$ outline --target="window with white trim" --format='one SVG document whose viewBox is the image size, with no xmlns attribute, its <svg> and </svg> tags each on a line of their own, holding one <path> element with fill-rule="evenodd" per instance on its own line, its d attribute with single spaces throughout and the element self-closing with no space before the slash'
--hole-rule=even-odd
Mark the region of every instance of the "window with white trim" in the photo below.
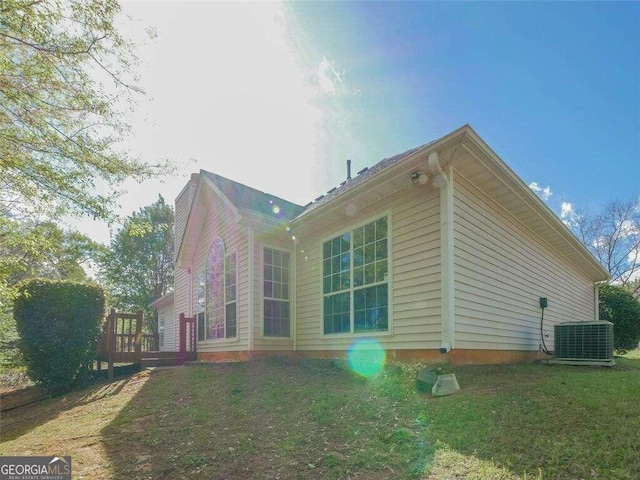
<svg viewBox="0 0 640 480">
<path fill-rule="evenodd" d="M 265 336 L 290 337 L 290 253 L 265 247 L 263 251 L 263 332 Z"/>
<path fill-rule="evenodd" d="M 323 334 L 378 332 L 388 330 L 389 313 L 388 302 L 388 222 L 385 216 L 324 242 L 322 247 L 323 257 Z"/>
<path fill-rule="evenodd" d="M 209 252 L 207 260 L 204 307 L 205 311 L 205 340 L 213 339 L 234 338 L 237 333 L 237 310 L 236 306 L 237 300 L 237 258 L 236 251 L 225 255 L 224 242 L 218 237 L 213 242 Z"/>
</svg>

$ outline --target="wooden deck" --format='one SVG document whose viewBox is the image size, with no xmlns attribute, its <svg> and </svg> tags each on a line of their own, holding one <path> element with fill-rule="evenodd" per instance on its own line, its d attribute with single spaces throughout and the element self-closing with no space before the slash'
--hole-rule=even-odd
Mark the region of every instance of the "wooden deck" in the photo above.
<svg viewBox="0 0 640 480">
<path fill-rule="evenodd" d="M 103 361 L 108 363 L 108 375 L 109 379 L 113 378 L 114 363 L 128 363 L 141 364 L 142 367 L 159 366 L 182 365 L 187 361 L 196 359 L 196 317 L 187 317 L 183 314 L 179 315 L 180 327 L 180 333 L 179 350 L 174 352 L 159 351 L 159 334 L 142 334 L 143 316 L 141 310 L 134 314 L 118 312 L 112 309 L 105 322 L 98 344 L 96 358 L 99 370 Z"/>
</svg>

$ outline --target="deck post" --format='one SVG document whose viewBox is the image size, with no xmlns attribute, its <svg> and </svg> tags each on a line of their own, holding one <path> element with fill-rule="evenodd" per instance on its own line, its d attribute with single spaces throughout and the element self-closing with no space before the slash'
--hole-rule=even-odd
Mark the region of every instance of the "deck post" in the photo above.
<svg viewBox="0 0 640 480">
<path fill-rule="evenodd" d="M 183 364 L 185 360 L 186 356 L 186 324 L 185 317 L 184 313 L 179 313 L 179 353 L 180 363 Z"/>
<path fill-rule="evenodd" d="M 143 312 L 140 310 L 136 312 L 136 328 L 134 346 L 135 352 L 135 356 L 138 363 L 141 362 L 142 354 L 141 355 L 142 349 L 142 334 Z"/>
<path fill-rule="evenodd" d="M 108 317 L 107 318 L 107 329 L 106 340 L 108 356 L 108 380 L 113 380 L 114 374 L 114 361 L 115 341 L 115 337 L 114 332 L 115 324 L 116 310 L 112 308 Z"/>
</svg>

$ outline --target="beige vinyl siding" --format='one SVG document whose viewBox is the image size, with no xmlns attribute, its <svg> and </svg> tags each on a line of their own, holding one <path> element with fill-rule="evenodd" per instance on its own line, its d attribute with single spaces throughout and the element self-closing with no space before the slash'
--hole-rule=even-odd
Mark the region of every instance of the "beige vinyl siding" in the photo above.
<svg viewBox="0 0 640 480">
<path fill-rule="evenodd" d="M 194 287 L 191 290 L 191 311 L 195 313 L 197 309 L 197 273 L 205 268 L 210 247 L 214 239 L 219 236 L 223 239 L 225 247 L 225 254 L 229 254 L 235 250 L 237 254 L 237 292 L 236 296 L 237 308 L 237 338 L 200 341 L 197 346 L 198 352 L 243 351 L 248 349 L 248 301 L 249 297 L 248 260 L 248 237 L 246 228 L 237 225 L 235 213 L 230 210 L 221 199 L 214 194 L 213 199 L 204 218 L 203 226 L 198 240 L 191 274 Z"/>
<path fill-rule="evenodd" d="M 188 316 L 190 312 L 188 295 L 189 291 L 189 273 L 184 269 L 176 267 L 174 271 L 174 301 L 173 314 L 167 319 L 165 329 L 165 345 L 163 350 L 170 351 L 177 351 L 179 339 L 179 314 L 183 313 Z M 195 191 L 195 181 L 192 179 L 184 188 L 176 199 L 175 204 L 174 235 L 175 242 L 174 249 L 174 258 L 177 256 L 188 218 Z"/>
<path fill-rule="evenodd" d="M 454 253 L 455 309 L 455 349 L 474 349 L 538 350 L 540 342 L 540 297 L 548 297 L 548 307 L 545 311 L 545 332 L 550 335 L 545 340 L 548 348 L 553 349 L 553 324 L 570 321 L 590 321 L 594 319 L 594 295 L 593 282 L 491 199 L 477 189 L 471 182 L 457 174 L 454 186 Z"/>
<path fill-rule="evenodd" d="M 294 247 L 292 239 L 276 235 L 269 235 L 256 233 L 254 245 L 254 262 L 255 262 L 253 283 L 254 289 L 254 320 L 253 324 L 254 344 L 254 350 L 258 351 L 262 350 L 287 351 L 293 350 L 293 344 L 295 313 L 293 307 L 295 304 L 293 295 L 295 291 L 293 283 L 295 276 L 294 271 L 292 266 L 290 270 L 290 306 L 291 310 L 290 327 L 290 337 L 272 337 L 263 335 L 263 325 L 264 321 L 263 312 L 264 307 L 263 296 L 263 265 L 264 247 L 272 248 L 290 253 L 290 260 L 293 265 L 294 258 Z"/>
<path fill-rule="evenodd" d="M 378 334 L 374 337 L 387 349 L 435 349 L 440 347 L 441 328 L 440 323 L 440 253 L 439 192 L 430 186 L 426 187 L 417 185 L 396 192 L 391 196 L 359 212 L 356 217 L 346 217 L 333 225 L 331 231 L 311 232 L 305 234 L 297 248 L 296 263 L 297 267 L 296 302 L 297 328 L 297 348 L 301 350 L 342 350 L 348 347 L 354 339 L 367 334 L 322 335 L 322 288 L 321 284 L 322 266 L 321 240 L 350 230 L 365 221 L 374 220 L 388 213 L 390 233 L 390 270 L 392 274 L 389 280 L 391 311 L 390 334 Z"/>
<path fill-rule="evenodd" d="M 165 319 L 164 339 L 164 343 L 162 346 L 158 345 L 159 351 L 174 351 L 178 349 L 173 347 L 175 338 L 173 328 L 175 323 L 173 320 L 174 308 L 173 304 L 164 307 L 158 310 L 158 334 L 160 331 L 160 320 L 163 314 Z M 169 334 L 172 338 L 170 345 L 168 342 Z"/>
<path fill-rule="evenodd" d="M 189 274 L 185 269 L 176 267 L 174 270 L 174 295 L 173 314 L 167 319 L 165 327 L 165 345 L 163 350 L 170 351 L 177 351 L 179 347 L 179 314 L 183 313 L 188 316 L 189 314 L 188 308 L 189 304 L 188 294 L 189 286 Z"/>
</svg>

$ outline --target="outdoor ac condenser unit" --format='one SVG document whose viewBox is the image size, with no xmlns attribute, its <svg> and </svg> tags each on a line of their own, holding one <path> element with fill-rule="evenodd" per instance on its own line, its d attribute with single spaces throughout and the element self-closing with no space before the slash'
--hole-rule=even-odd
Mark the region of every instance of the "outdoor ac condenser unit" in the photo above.
<svg viewBox="0 0 640 480">
<path fill-rule="evenodd" d="M 573 322 L 554 325 L 554 342 L 555 358 L 553 363 L 592 364 L 603 365 L 613 365 L 613 324 L 606 321 L 595 321 L 591 322 Z"/>
</svg>

